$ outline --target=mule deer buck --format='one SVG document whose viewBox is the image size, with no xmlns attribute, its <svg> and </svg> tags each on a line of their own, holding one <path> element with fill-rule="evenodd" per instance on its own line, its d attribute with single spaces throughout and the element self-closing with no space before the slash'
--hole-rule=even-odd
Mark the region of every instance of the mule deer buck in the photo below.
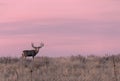
<svg viewBox="0 0 120 81">
<path fill-rule="evenodd" d="M 44 43 L 40 43 L 40 46 L 37 47 L 36 48 L 32 42 L 31 45 L 34 49 L 32 50 L 24 50 L 22 54 L 22 57 L 26 59 L 26 57 L 32 57 L 34 61 L 34 57 L 38 54 L 40 47 L 41 49 L 44 45 Z"/>
</svg>

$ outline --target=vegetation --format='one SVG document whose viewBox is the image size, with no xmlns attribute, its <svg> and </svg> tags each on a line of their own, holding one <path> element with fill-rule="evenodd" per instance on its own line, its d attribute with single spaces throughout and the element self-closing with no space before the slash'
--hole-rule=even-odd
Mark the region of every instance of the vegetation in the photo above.
<svg viewBox="0 0 120 81">
<path fill-rule="evenodd" d="M 48 57 L 36 57 L 33 62 L 32 59 L 27 58 L 25 61 L 25 59 L 23 60 L 19 58 L 3 57 L 0 58 L 0 81 L 120 81 L 120 55 L 112 56 L 106 56 L 102 57 L 92 56 L 84 57 L 80 55 L 76 56 L 66 57 L 58 57 L 54 58 Z"/>
</svg>

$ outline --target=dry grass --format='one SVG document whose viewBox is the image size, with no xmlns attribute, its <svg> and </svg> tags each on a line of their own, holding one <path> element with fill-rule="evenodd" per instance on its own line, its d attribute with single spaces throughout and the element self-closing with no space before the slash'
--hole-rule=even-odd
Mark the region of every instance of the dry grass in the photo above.
<svg viewBox="0 0 120 81">
<path fill-rule="evenodd" d="M 103 57 L 90 56 L 86 58 L 82 56 L 78 55 L 79 56 L 63 57 L 54 58 L 46 57 L 36 57 L 34 61 L 34 63 L 31 59 L 23 60 L 19 59 L 19 58 L 3 57 L 0 58 L 0 81 L 120 81 L 120 55 L 114 56 L 107 56 Z M 113 58 L 113 57 L 114 57 L 114 61 Z"/>
</svg>

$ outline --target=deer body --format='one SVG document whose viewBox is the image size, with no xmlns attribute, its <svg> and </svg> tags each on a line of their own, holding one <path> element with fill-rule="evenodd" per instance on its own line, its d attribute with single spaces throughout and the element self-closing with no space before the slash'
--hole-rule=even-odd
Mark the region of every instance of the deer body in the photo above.
<svg viewBox="0 0 120 81">
<path fill-rule="evenodd" d="M 32 56 L 32 57 L 36 56 L 37 52 L 34 50 L 25 50 L 24 49 L 23 54 L 22 56 L 28 57 L 27 56 L 29 57 Z"/>
<path fill-rule="evenodd" d="M 35 47 L 32 43 L 32 48 L 33 46 L 34 50 L 24 50 L 22 56 L 22 57 L 26 58 L 27 57 L 33 57 L 34 60 L 34 57 L 38 54 L 40 47 L 41 49 L 44 45 L 42 42 L 39 47 Z"/>
</svg>

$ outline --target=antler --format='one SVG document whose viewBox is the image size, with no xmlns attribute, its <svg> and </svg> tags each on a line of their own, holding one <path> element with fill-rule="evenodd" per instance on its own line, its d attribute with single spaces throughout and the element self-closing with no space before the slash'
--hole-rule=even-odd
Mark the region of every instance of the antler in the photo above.
<svg viewBox="0 0 120 81">
<path fill-rule="evenodd" d="M 44 46 L 44 42 L 43 44 L 41 41 L 40 46 L 37 47 L 40 48 Z M 32 42 L 31 44 L 33 48 L 36 48 Z"/>
<path fill-rule="evenodd" d="M 43 47 L 44 45 L 45 44 L 41 42 L 39 48 Z"/>
<path fill-rule="evenodd" d="M 35 47 L 33 43 L 32 42 L 31 44 L 34 49 Z"/>
</svg>

